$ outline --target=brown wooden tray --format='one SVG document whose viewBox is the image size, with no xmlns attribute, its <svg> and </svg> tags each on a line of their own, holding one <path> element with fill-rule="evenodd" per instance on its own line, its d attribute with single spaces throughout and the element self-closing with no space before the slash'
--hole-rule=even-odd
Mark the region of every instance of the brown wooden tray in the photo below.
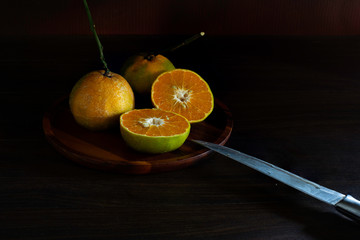
<svg viewBox="0 0 360 240">
<path fill-rule="evenodd" d="M 97 169 L 112 171 L 129 174 L 143 174 L 176 170 L 186 167 L 193 164 L 208 155 L 211 151 L 200 146 L 190 141 L 192 139 L 197 139 L 224 145 L 230 136 L 232 129 L 233 123 L 230 111 L 223 103 L 216 99 L 214 109 L 210 116 L 204 121 L 200 123 L 192 124 L 190 135 L 184 144 L 178 149 L 171 152 L 160 154 L 147 154 L 138 152 L 128 147 L 122 139 L 119 128 L 105 131 L 97 132 L 90 131 L 82 127 L 75 122 L 71 114 L 68 104 L 68 97 L 60 98 L 44 115 L 43 120 L 43 128 L 46 138 L 54 147 L 58 151 L 67 158 L 85 166 Z"/>
</svg>

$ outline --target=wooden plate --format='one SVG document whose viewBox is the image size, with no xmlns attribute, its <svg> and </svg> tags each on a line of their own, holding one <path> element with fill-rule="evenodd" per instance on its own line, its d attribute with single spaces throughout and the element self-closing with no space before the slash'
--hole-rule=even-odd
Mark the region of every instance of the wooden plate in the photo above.
<svg viewBox="0 0 360 240">
<path fill-rule="evenodd" d="M 75 122 L 70 111 L 68 104 L 68 98 L 64 97 L 59 100 L 44 114 L 43 121 L 43 128 L 46 138 L 54 147 L 58 151 L 66 157 L 78 163 L 92 168 L 104 170 L 113 171 L 129 174 L 142 174 L 169 171 L 180 169 L 193 164 L 208 155 L 210 151 L 188 140 L 192 139 L 197 139 L 224 145 L 228 139 L 231 133 L 233 123 L 230 111 L 223 103 L 216 99 L 214 109 L 210 116 L 204 121 L 200 123 L 192 124 L 191 131 L 187 141 L 178 149 L 171 152 L 160 154 L 146 154 L 134 151 L 126 145 L 121 136 L 119 128 L 106 131 L 96 132 L 90 131 L 82 127 Z"/>
</svg>

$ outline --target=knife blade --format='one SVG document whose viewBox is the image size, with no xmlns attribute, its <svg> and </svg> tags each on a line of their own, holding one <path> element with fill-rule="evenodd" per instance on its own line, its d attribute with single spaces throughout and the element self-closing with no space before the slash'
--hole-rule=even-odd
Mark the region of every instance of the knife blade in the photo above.
<svg viewBox="0 0 360 240">
<path fill-rule="evenodd" d="M 346 195 L 320 185 L 290 172 L 265 161 L 230 148 L 216 144 L 198 140 L 191 140 L 194 142 L 247 166 L 264 174 L 304 193 L 321 201 L 333 206 L 341 213 L 351 219 L 359 223 L 360 221 L 360 201 L 354 198 L 350 195 Z"/>
</svg>

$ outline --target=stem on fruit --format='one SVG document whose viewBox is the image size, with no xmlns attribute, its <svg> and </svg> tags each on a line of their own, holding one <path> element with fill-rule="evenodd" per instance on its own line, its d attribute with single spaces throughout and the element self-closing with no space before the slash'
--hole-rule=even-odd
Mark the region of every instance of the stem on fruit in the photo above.
<svg viewBox="0 0 360 240">
<path fill-rule="evenodd" d="M 93 33 L 97 44 L 99 49 L 100 54 L 100 58 L 104 66 L 105 70 L 104 76 L 110 77 L 110 71 L 105 60 L 105 58 L 103 52 L 103 47 L 97 34 L 95 29 L 95 25 L 94 25 L 90 10 L 86 0 L 83 0 L 86 11 L 88 17 L 90 28 Z"/>
<path fill-rule="evenodd" d="M 160 54 L 164 54 L 175 51 L 176 50 L 181 47 L 186 45 L 192 42 L 205 35 L 205 32 L 201 32 L 187 39 L 181 43 L 173 47 L 165 49 L 160 51 L 156 51 L 148 52 L 144 57 L 144 59 L 146 59 L 150 61 L 156 56 Z"/>
<path fill-rule="evenodd" d="M 147 60 L 152 61 L 155 56 L 154 53 L 150 53 L 145 56 L 145 57 Z M 157 55 L 157 54 L 156 53 L 156 55 Z"/>
<path fill-rule="evenodd" d="M 172 52 L 178 49 L 179 48 L 184 46 L 192 42 L 205 35 L 205 32 L 201 32 L 187 39 L 181 43 L 175 46 L 164 50 L 159 52 L 160 53 L 165 53 Z M 156 53 L 155 55 L 157 55 Z"/>
</svg>

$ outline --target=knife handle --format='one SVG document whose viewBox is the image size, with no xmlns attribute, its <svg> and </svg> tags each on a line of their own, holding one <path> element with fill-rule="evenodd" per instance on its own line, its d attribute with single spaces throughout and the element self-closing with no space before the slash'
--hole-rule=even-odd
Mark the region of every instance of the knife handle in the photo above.
<svg viewBox="0 0 360 240">
<path fill-rule="evenodd" d="M 341 213 L 346 216 L 359 223 L 360 223 L 360 201 L 354 198 L 350 195 L 346 195 L 343 199 L 336 204 L 335 203 L 335 208 Z"/>
</svg>

